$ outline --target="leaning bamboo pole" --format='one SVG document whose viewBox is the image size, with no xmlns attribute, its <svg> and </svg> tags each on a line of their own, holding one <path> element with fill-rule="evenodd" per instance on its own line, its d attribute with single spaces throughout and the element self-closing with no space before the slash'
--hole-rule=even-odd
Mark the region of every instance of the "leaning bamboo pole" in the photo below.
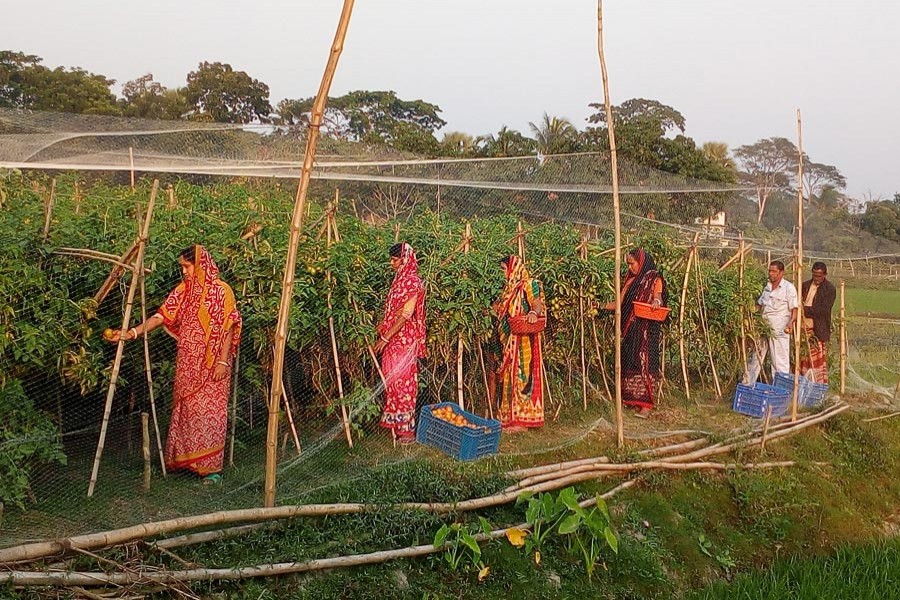
<svg viewBox="0 0 900 600">
<path fill-rule="evenodd" d="M 145 331 L 142 339 L 145 367 L 145 373 L 148 389 L 148 397 L 150 405 L 162 475 L 165 479 L 167 475 L 158 419 L 157 415 L 154 390 L 152 376 L 148 337 Z M 146 323 L 147 319 L 146 300 L 146 284 L 142 261 L 136 265 L 133 277 L 139 277 L 142 322 Z"/>
<path fill-rule="evenodd" d="M 589 375 L 586 358 L 585 341 L 585 308 L 584 285 L 582 280 L 579 286 L 579 311 L 580 355 L 582 378 L 582 387 L 583 409 L 586 411 L 588 407 L 587 390 L 587 386 Z M 585 264 L 588 258 L 588 244 L 586 236 L 582 236 L 582 239 L 579 248 L 580 257 Z"/>
<path fill-rule="evenodd" d="M 840 393 L 843 398 L 846 391 L 846 378 L 848 351 L 847 343 L 846 322 L 845 289 L 845 281 L 841 279 L 840 286 L 840 334 L 839 338 L 840 348 Z"/>
<path fill-rule="evenodd" d="M 99 439 L 94 459 L 87 494 L 88 498 L 93 495 L 97 480 L 101 456 L 104 448 L 106 435 L 122 359 L 124 351 L 124 339 L 120 339 L 118 342 L 105 404 Z M 137 254 L 135 265 L 142 266 L 154 206 L 159 187 L 159 181 L 155 180 L 152 188 L 143 226 L 139 234 Z M 123 315 L 121 331 L 126 333 L 129 327 L 133 305 L 139 281 L 138 270 L 134 270 L 128 290 L 125 309 Z"/>
<path fill-rule="evenodd" d="M 684 322 L 686 310 L 686 299 L 692 261 L 700 235 L 699 232 L 695 234 L 693 242 L 691 246 L 688 250 L 681 294 L 681 300 L 679 308 L 679 349 L 681 367 L 686 397 L 690 401 L 690 384 L 688 375 L 687 360 L 685 341 Z"/>
<path fill-rule="evenodd" d="M 740 233 L 740 243 L 739 241 L 741 254 L 739 264 L 739 274 L 740 322 L 740 354 L 744 370 L 746 370 L 747 361 L 746 342 L 746 333 L 744 319 L 745 312 L 743 298 L 745 267 L 745 260 L 746 254 L 749 250 L 745 251 L 745 242 L 743 238 L 743 233 Z"/>
<path fill-rule="evenodd" d="M 46 242 L 48 237 L 52 218 L 52 213 L 55 200 L 57 183 L 55 178 L 53 178 L 51 184 L 51 188 L 47 202 L 45 206 L 45 219 L 42 232 L 42 242 Z"/>
<path fill-rule="evenodd" d="M 624 429 L 622 399 L 622 376 L 621 372 L 622 356 L 621 324 L 622 306 L 621 274 L 622 254 L 622 243 L 617 153 L 614 122 L 610 97 L 603 39 L 603 27 L 602 0 L 598 0 L 597 9 L 598 31 L 598 53 L 601 70 L 604 104 L 610 150 L 615 240 L 615 252 L 614 285 L 616 294 L 615 317 L 615 398 L 617 441 L 618 448 L 624 447 Z"/>
<path fill-rule="evenodd" d="M 798 108 L 796 113 L 797 123 L 798 145 L 798 163 L 797 244 L 797 250 L 795 270 L 795 285 L 798 295 L 802 292 L 803 255 L 803 216 L 804 212 L 803 203 L 803 157 L 801 113 Z M 798 303 L 794 328 L 794 375 L 791 408 L 791 420 L 796 422 L 798 409 L 799 383 L 801 364 L 801 339 L 804 328 L 803 309 L 804 299 L 800 296 Z"/>
<path fill-rule="evenodd" d="M 707 354 L 711 369 L 714 386 L 716 393 L 716 398 L 721 399 L 723 394 L 718 375 L 713 350 L 706 309 L 706 301 L 702 273 L 699 259 L 694 261 L 697 283 L 696 290 L 700 317 L 700 321 L 707 347 Z"/>
<path fill-rule="evenodd" d="M 329 92 L 343 47 L 355 0 L 344 0 L 342 11 L 326 67 L 312 109 L 308 129 L 306 150 L 292 215 L 275 339 L 272 386 L 269 394 L 264 495 L 264 505 L 268 507 L 274 506 L 277 456 L 278 409 L 283 387 L 282 379 L 290 310 L 293 298 L 294 280 L 299 241 L 306 209 L 306 202 L 315 156 L 319 133 Z"/>
<path fill-rule="evenodd" d="M 336 381 L 339 396 L 342 426 L 349 447 L 353 449 L 353 443 L 347 407 L 344 402 L 345 397 L 343 388 L 342 373 L 337 345 L 332 302 L 332 289 L 334 280 L 330 268 L 326 270 L 326 281 L 328 288 L 326 296 L 329 330 Z M 330 253 L 333 240 L 338 241 L 338 237 L 335 213 L 337 209 L 337 202 L 339 198 L 339 190 L 335 188 L 335 203 L 329 203 L 326 213 L 326 247 Z"/>
</svg>

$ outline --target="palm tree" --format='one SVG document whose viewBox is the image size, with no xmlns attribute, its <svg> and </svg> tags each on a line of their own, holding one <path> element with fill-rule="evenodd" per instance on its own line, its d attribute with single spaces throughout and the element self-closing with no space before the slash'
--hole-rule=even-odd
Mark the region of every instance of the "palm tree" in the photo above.
<svg viewBox="0 0 900 600">
<path fill-rule="evenodd" d="M 453 156 L 464 156 L 469 155 L 473 152 L 475 145 L 475 139 L 470 135 L 464 132 L 454 131 L 445 133 L 441 142 L 441 147 L 445 154 Z"/>
<path fill-rule="evenodd" d="M 493 157 L 512 157 L 529 155 L 533 153 L 535 148 L 535 141 L 516 130 L 511 130 L 504 124 L 496 135 L 488 134 L 478 137 L 475 141 L 479 155 Z"/>
<path fill-rule="evenodd" d="M 729 149 L 727 144 L 723 142 L 705 142 L 702 146 L 702 151 L 707 158 L 718 165 L 732 171 L 736 171 L 736 165 L 735 160 L 731 157 Z"/>
<path fill-rule="evenodd" d="M 551 117 L 545 112 L 539 126 L 530 122 L 529 125 L 535 137 L 538 151 L 543 154 L 553 154 L 566 152 L 571 150 L 577 135 L 577 131 L 570 121 L 564 118 Z"/>
</svg>

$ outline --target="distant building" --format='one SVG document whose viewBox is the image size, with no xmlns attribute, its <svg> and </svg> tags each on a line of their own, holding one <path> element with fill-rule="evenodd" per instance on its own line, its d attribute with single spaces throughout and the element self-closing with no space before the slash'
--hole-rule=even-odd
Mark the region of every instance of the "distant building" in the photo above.
<svg viewBox="0 0 900 600">
<path fill-rule="evenodd" d="M 721 240 L 720 245 L 724 247 L 728 245 L 728 241 L 724 239 L 726 227 L 726 214 L 723 210 L 714 215 L 705 219 L 700 217 L 694 219 L 695 224 L 701 226 L 701 231 L 704 237 L 711 240 L 717 239 Z"/>
</svg>

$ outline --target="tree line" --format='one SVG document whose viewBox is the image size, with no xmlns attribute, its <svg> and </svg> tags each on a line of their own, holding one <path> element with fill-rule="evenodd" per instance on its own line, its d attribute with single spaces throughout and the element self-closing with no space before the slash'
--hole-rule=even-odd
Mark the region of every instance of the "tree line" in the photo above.
<svg viewBox="0 0 900 600">
<path fill-rule="evenodd" d="M 788 139 L 774 136 L 730 150 L 723 142 L 709 142 L 699 145 L 686 134 L 686 118 L 676 109 L 655 100 L 635 98 L 613 107 L 619 155 L 638 164 L 684 177 L 717 182 L 744 184 L 754 192 L 732 202 L 729 212 L 738 215 L 752 234 L 758 228 L 793 230 L 785 208 L 801 185 L 812 217 L 856 228 L 882 238 L 900 242 L 900 214 L 894 201 L 869 202 L 864 208 L 845 194 L 847 180 L 837 167 L 815 161 L 805 155 L 803 181 L 797 181 L 798 148 Z M 0 51 L 0 107 L 139 118 L 246 124 L 266 123 L 282 127 L 302 127 L 308 124 L 314 97 L 281 100 L 273 105 L 267 84 L 226 63 L 204 61 L 187 74 L 184 87 L 166 88 L 148 73 L 123 84 L 120 98 L 112 90 L 115 80 L 79 67 L 46 67 L 40 57 L 15 50 Z M 421 99 L 406 100 L 392 91 L 358 90 L 328 100 L 322 133 L 337 140 L 386 147 L 427 157 L 504 157 L 608 150 L 607 124 L 603 104 L 593 103 L 585 127 L 579 129 L 570 120 L 545 113 L 524 132 L 503 126 L 496 132 L 474 135 L 459 131 L 441 131 L 446 125 L 438 105 Z M 752 202 L 756 211 L 752 218 L 747 204 Z M 847 230 L 847 239 L 859 237 Z"/>
</svg>

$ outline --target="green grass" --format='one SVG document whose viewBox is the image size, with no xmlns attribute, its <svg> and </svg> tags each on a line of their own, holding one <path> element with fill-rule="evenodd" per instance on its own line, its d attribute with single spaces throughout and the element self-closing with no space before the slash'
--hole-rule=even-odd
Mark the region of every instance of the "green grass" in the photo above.
<svg viewBox="0 0 900 600">
<path fill-rule="evenodd" d="M 688 595 L 685 600 L 756 600 L 784 599 L 809 600 L 841 600 L 851 598 L 855 600 L 881 600 L 900 596 L 900 540 L 895 539 L 884 543 L 863 547 L 842 547 L 832 556 L 807 560 L 795 558 L 779 561 L 771 570 L 740 575 L 730 584 L 718 582 L 701 591 Z"/>
<path fill-rule="evenodd" d="M 894 317 L 900 317 L 900 291 L 888 289 L 864 289 L 847 287 L 846 292 L 846 308 L 848 316 L 859 315 Z"/>
</svg>

